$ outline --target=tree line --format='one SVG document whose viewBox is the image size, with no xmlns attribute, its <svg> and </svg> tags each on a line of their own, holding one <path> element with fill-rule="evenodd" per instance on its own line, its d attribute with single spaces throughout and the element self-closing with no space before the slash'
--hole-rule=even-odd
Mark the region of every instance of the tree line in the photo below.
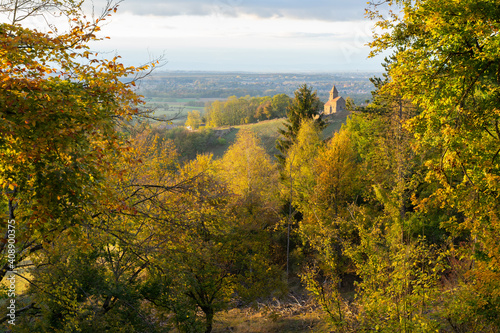
<svg viewBox="0 0 500 333">
<path fill-rule="evenodd" d="M 207 125 L 212 127 L 231 126 L 257 122 L 258 121 L 285 117 L 287 108 L 290 104 L 291 98 L 285 94 L 278 94 L 272 97 L 268 96 L 262 97 L 252 97 L 248 96 L 238 98 L 234 96 L 229 97 L 226 101 L 219 101 L 207 102 L 205 106 L 205 120 Z"/>
</svg>

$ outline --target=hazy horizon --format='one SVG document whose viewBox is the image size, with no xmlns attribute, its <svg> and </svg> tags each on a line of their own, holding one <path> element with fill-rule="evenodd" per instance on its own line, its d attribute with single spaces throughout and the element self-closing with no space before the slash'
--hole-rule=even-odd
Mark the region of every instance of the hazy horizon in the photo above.
<svg viewBox="0 0 500 333">
<path fill-rule="evenodd" d="M 373 23 L 364 17 L 365 0 L 348 3 L 337 0 L 317 0 L 313 2 L 272 0 L 265 1 L 223 0 L 204 1 L 198 0 L 173 1 L 167 0 L 125 0 L 102 28 L 102 35 L 112 38 L 92 46 L 96 51 L 118 53 L 126 65 L 139 65 L 164 55 L 166 65 L 161 69 L 193 71 L 299 72 L 382 72 L 382 56 L 368 60 L 369 48 L 366 44 L 371 40 Z M 96 9 L 102 6 L 102 0 L 94 1 Z"/>
</svg>

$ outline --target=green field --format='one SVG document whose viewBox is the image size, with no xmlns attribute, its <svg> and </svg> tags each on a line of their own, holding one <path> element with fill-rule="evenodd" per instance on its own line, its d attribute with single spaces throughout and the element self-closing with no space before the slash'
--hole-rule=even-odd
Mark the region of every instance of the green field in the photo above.
<svg viewBox="0 0 500 333">
<path fill-rule="evenodd" d="M 154 111 L 154 116 L 159 117 L 166 117 L 167 119 L 171 119 L 174 124 L 180 125 L 185 122 L 187 117 L 187 113 L 194 110 L 198 110 L 202 116 L 205 112 L 205 107 L 201 106 L 194 106 L 186 105 L 190 102 L 204 102 L 204 99 L 188 98 L 168 98 L 152 97 L 146 99 L 146 108 Z"/>
</svg>

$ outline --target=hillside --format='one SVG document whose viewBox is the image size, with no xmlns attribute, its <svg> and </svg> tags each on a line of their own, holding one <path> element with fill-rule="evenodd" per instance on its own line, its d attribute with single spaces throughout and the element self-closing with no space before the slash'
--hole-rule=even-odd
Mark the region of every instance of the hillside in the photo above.
<svg viewBox="0 0 500 333">
<path fill-rule="evenodd" d="M 212 153 L 215 159 L 223 156 L 228 147 L 235 142 L 238 132 L 245 129 L 254 132 L 259 138 L 267 153 L 272 156 L 278 153 L 275 144 L 276 141 L 279 137 L 278 129 L 282 126 L 284 119 L 274 119 L 252 124 L 234 126 L 230 132 L 220 137 L 224 140 L 214 141 L 206 146 L 206 150 L 201 153 Z M 342 124 L 346 122 L 347 116 L 343 116 L 335 119 L 323 130 L 323 138 L 326 139 L 330 137 L 341 128 Z M 228 128 L 225 128 L 216 128 L 215 132 Z"/>
</svg>

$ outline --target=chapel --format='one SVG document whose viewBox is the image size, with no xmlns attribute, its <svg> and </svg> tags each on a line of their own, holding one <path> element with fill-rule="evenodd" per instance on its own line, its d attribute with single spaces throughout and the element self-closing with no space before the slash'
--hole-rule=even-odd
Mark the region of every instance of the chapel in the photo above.
<svg viewBox="0 0 500 333">
<path fill-rule="evenodd" d="M 325 102 L 323 115 L 329 115 L 338 113 L 342 112 L 346 110 L 346 103 L 343 97 L 340 97 L 336 88 L 334 84 L 331 90 L 328 102 Z"/>
</svg>

